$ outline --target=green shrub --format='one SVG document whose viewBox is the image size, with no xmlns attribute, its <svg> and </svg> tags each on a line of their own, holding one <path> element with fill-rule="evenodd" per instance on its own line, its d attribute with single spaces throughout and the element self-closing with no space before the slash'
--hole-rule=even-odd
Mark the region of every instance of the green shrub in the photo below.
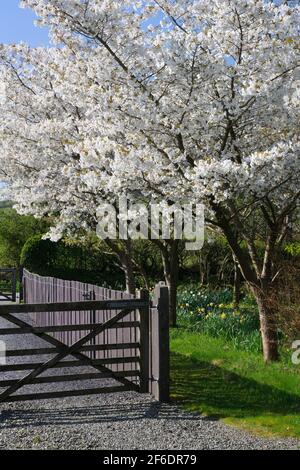
<svg viewBox="0 0 300 470">
<path fill-rule="evenodd" d="M 90 247 L 62 240 L 56 243 L 48 239 L 43 240 L 42 235 L 35 235 L 27 240 L 21 252 L 21 264 L 30 271 L 43 276 L 50 276 L 68 280 L 76 280 L 82 282 L 124 290 L 124 275 L 120 268 L 112 261 L 111 257 L 105 255 L 101 247 L 97 246 Z"/>
<path fill-rule="evenodd" d="M 14 209 L 8 208 L 0 209 L 0 267 L 19 267 L 20 261 L 20 256 L 22 248 L 27 239 L 37 233 L 45 232 L 47 229 L 46 221 L 38 220 L 31 216 L 27 216 L 19 215 Z"/>
<path fill-rule="evenodd" d="M 27 269 L 33 272 L 38 272 L 55 263 L 55 259 L 57 255 L 57 244 L 52 242 L 48 239 L 44 240 L 42 239 L 42 235 L 34 235 L 27 240 L 22 249 L 21 254 L 20 260 L 21 264 Z"/>
<path fill-rule="evenodd" d="M 198 278 L 201 285 L 220 286 L 230 285 L 233 280 L 234 266 L 231 251 L 225 238 L 218 235 L 210 235 L 207 240 L 202 249 L 196 252 L 184 250 L 181 254 L 181 258 L 180 262 L 182 275 L 181 278 L 188 279 L 192 282 Z"/>
</svg>

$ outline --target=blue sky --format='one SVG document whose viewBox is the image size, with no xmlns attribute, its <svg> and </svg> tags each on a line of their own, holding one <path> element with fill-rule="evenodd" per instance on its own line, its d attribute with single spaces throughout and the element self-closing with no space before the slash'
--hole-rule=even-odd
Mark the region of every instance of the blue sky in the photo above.
<svg viewBox="0 0 300 470">
<path fill-rule="evenodd" d="M 49 44 L 47 28 L 36 27 L 34 24 L 36 17 L 34 13 L 29 9 L 23 9 L 19 8 L 20 0 L 0 0 L 0 43 L 8 44 L 9 43 L 17 43 L 23 41 L 34 47 L 37 46 L 46 46 Z M 158 17 L 153 19 L 151 23 L 157 23 L 161 20 L 161 16 L 159 14 Z M 151 22 L 147 21 L 144 26 Z"/>
<path fill-rule="evenodd" d="M 36 27 L 34 24 L 35 16 L 32 11 L 19 8 L 19 0 L 0 0 L 0 43 L 8 44 L 9 43 L 16 43 L 23 41 L 34 47 L 37 46 L 44 46 L 48 45 L 48 38 L 47 29 Z M 0 180 L 0 189 L 3 187 Z M 0 201 L 1 199 L 1 193 L 0 195 Z"/>
<path fill-rule="evenodd" d="M 44 46 L 48 44 L 48 38 L 47 29 L 34 26 L 35 15 L 31 10 L 19 9 L 19 0 L 0 0 L 0 43 L 8 44 L 9 43 L 15 43 L 23 41 L 33 46 Z"/>
</svg>

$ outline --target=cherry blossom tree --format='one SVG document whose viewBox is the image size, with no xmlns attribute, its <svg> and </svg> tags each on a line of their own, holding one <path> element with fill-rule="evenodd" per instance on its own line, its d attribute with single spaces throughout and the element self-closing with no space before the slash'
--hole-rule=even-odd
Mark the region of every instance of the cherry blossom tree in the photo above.
<svg viewBox="0 0 300 470">
<path fill-rule="evenodd" d="M 80 125 L 86 118 L 86 106 L 78 106 L 73 100 L 69 101 L 62 96 L 60 89 L 64 75 L 71 64 L 65 61 L 64 51 L 58 50 L 31 49 L 24 45 L 1 47 L 0 58 L 2 66 L 2 94 L 1 125 L 2 149 L 5 155 L 0 171 L 2 178 L 9 183 L 6 190 L 13 199 L 19 212 L 40 217 L 51 214 L 54 224 L 49 234 L 52 239 L 57 241 L 66 234 L 82 234 L 86 231 L 96 230 L 98 206 L 112 200 L 112 192 L 100 187 L 94 192 L 85 184 L 80 163 L 80 155 L 73 152 L 70 148 L 71 142 L 77 142 L 86 137 Z M 135 286 L 131 252 L 131 241 L 106 240 L 109 247 L 117 257 L 125 275 L 127 291 L 135 293 Z M 103 161 L 102 178 L 109 178 L 109 165 Z"/>
<path fill-rule="evenodd" d="M 97 208 L 103 204 L 110 203 L 118 210 L 116 199 L 121 190 L 120 185 L 110 184 L 112 152 L 98 153 L 96 167 L 91 165 L 89 160 L 83 161 L 83 155 L 88 156 L 87 150 L 83 148 L 79 150 L 70 149 L 72 145 L 91 146 L 93 138 L 95 153 L 99 135 L 98 126 L 93 125 L 92 131 L 89 113 L 94 113 L 95 102 L 90 103 L 87 97 L 76 102 L 73 96 L 79 96 L 75 82 L 66 86 L 65 77 L 71 62 L 73 74 L 75 55 L 71 61 L 63 50 L 31 49 L 24 45 L 2 47 L 1 53 L 2 71 L 2 83 L 5 84 L 4 94 L 2 130 L 4 152 L 6 156 L 2 166 L 2 172 L 10 183 L 8 189 L 16 204 L 16 208 L 22 213 L 31 213 L 37 216 L 55 215 L 55 224 L 49 234 L 54 241 L 66 234 L 82 233 L 82 229 L 95 231 L 98 221 Z M 162 254 L 166 282 L 170 290 L 170 323 L 176 325 L 176 307 L 178 268 L 178 240 L 159 241 L 155 240 Z M 106 243 L 117 257 L 125 274 L 126 288 L 131 293 L 135 293 L 135 282 L 134 269 L 140 269 L 133 256 L 131 239 L 123 240 L 106 239 Z M 62 96 L 61 90 L 66 90 L 69 86 L 70 92 Z M 83 72 L 80 65 L 78 75 Z M 83 87 L 89 89 L 86 82 Z M 18 138 L 18 146 L 14 145 Z"/>
<path fill-rule="evenodd" d="M 34 9 L 41 25 L 49 25 L 54 46 L 51 52 L 41 49 L 29 52 L 24 45 L 11 65 L 12 50 L 2 49 L 2 77 L 8 96 L 1 109 L 1 167 L 11 185 L 11 190 L 21 210 L 38 214 L 46 209 L 54 213 L 60 209 L 56 229 L 58 233 L 72 225 L 85 226 L 93 213 L 94 195 L 126 193 L 136 200 L 160 200 L 182 204 L 188 201 L 205 203 L 207 223 L 224 234 L 242 273 L 258 304 L 265 361 L 277 360 L 278 354 L 276 314 L 269 301 L 277 279 L 277 250 L 299 213 L 299 82 L 299 4 L 286 2 L 276 3 L 260 0 L 181 0 L 126 0 L 119 2 L 101 0 L 23 0 L 21 5 Z M 42 85 L 41 72 L 34 74 L 40 62 L 56 86 Z M 11 81 L 22 83 L 22 97 L 10 85 Z M 36 111 L 31 115 L 26 102 L 30 95 Z M 40 105 L 43 119 L 35 119 Z M 38 94 L 32 84 L 40 86 Z"/>
</svg>

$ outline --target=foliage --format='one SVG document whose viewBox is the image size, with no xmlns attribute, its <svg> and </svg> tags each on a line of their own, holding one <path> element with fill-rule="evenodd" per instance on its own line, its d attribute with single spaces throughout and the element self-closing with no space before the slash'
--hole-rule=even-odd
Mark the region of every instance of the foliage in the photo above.
<svg viewBox="0 0 300 470">
<path fill-rule="evenodd" d="M 132 242 L 133 257 L 135 264 L 135 271 L 138 285 L 143 285 L 144 283 L 142 278 L 145 277 L 147 280 L 149 286 L 154 286 L 155 283 L 163 278 L 163 269 L 161 255 L 159 250 L 156 245 L 147 240 L 136 240 Z M 139 278 L 140 276 L 140 282 L 138 278 Z"/>
<path fill-rule="evenodd" d="M 274 435 L 300 437 L 300 366 L 291 364 L 291 349 L 284 363 L 276 363 L 265 365 L 260 354 L 238 350 L 222 338 L 213 338 L 204 334 L 195 333 L 186 330 L 174 329 L 171 335 L 171 390 L 173 399 L 183 404 L 188 410 L 205 414 L 212 418 L 221 419 L 228 423 L 259 434 L 270 436 Z"/>
<path fill-rule="evenodd" d="M 20 264 L 20 256 L 23 245 L 29 237 L 36 233 L 47 230 L 47 224 L 43 221 L 37 220 L 30 216 L 21 216 L 13 209 L 10 208 L 0 209 L 0 267 L 18 267 Z"/>
<path fill-rule="evenodd" d="M 269 302 L 277 313 L 277 322 L 278 326 L 288 341 L 294 341 L 300 339 L 300 292 L 299 288 L 300 282 L 300 256 L 296 253 L 292 253 L 282 264 L 281 269 L 278 273 L 276 281 L 276 285 L 270 294 Z"/>
<path fill-rule="evenodd" d="M 289 254 L 294 257 L 296 257 L 300 256 L 300 243 L 299 241 L 295 242 L 291 242 L 286 244 L 285 247 L 285 252 Z"/>
<path fill-rule="evenodd" d="M 48 239 L 43 239 L 41 235 L 37 235 L 28 239 L 22 250 L 21 257 L 21 262 L 24 267 L 35 273 L 46 276 L 50 276 L 100 285 L 104 287 L 124 288 L 122 271 L 120 269 L 103 250 L 103 248 L 98 239 L 95 247 L 94 240 L 86 239 L 84 242 L 65 240 L 55 243 Z"/>
<path fill-rule="evenodd" d="M 230 342 L 236 348 L 249 351 L 261 351 L 261 342 L 259 328 L 259 321 L 257 308 L 253 299 L 248 296 L 241 305 L 239 310 L 234 310 L 232 306 L 232 290 L 228 288 L 212 290 L 205 288 L 200 289 L 195 285 L 191 285 L 179 290 L 178 309 L 178 319 L 180 327 L 191 331 L 208 334 L 214 337 L 220 337 L 225 340 Z"/>
<path fill-rule="evenodd" d="M 34 272 L 38 271 L 54 263 L 57 252 L 57 245 L 49 240 L 43 240 L 41 235 L 34 235 L 27 240 L 22 249 L 20 260 L 22 265 L 26 268 Z"/>
<path fill-rule="evenodd" d="M 9 201 L 4 200 L 0 200 L 0 209 L 10 208 L 12 207 L 12 203 Z"/>
<path fill-rule="evenodd" d="M 206 242 L 201 250 L 197 252 L 192 252 L 184 250 L 181 256 L 181 267 L 185 274 L 194 280 L 198 275 L 200 284 L 216 286 L 216 285 L 221 286 L 231 285 L 233 278 L 233 266 L 232 253 L 228 244 L 225 238 L 217 234 L 209 234 Z"/>
</svg>

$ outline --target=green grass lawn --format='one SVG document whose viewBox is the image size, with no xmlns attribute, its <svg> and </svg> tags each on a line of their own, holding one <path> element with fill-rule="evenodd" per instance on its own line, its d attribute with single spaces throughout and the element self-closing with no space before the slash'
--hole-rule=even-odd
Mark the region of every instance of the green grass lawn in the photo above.
<svg viewBox="0 0 300 470">
<path fill-rule="evenodd" d="M 224 422 L 267 436 L 276 435 L 296 437 L 300 439 L 300 367 L 286 361 L 265 366 L 260 353 L 239 350 L 235 348 L 222 338 L 216 338 L 200 333 L 195 333 L 181 329 L 174 329 L 171 333 L 171 388 L 172 398 L 182 403 L 186 409 L 199 412 L 209 416 L 224 420 Z"/>
</svg>

